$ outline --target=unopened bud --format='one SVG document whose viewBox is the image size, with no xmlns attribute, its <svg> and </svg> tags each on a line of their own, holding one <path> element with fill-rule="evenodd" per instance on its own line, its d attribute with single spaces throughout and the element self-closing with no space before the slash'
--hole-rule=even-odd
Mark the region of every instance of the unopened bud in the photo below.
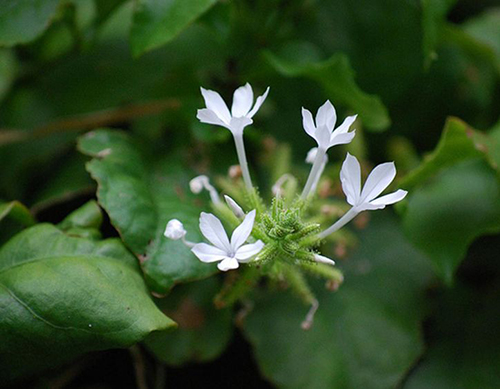
<svg viewBox="0 0 500 389">
<path fill-rule="evenodd" d="M 245 215 L 245 214 L 242 208 L 230 197 L 226 195 L 224 195 L 224 198 L 227 204 L 232 211 L 235 215 L 235 216 L 239 218 L 243 218 Z"/>
<path fill-rule="evenodd" d="M 183 226 L 182 222 L 176 219 L 171 219 L 167 224 L 164 234 L 167 238 L 174 240 L 178 240 L 183 238 L 186 234 L 186 231 Z"/>
</svg>

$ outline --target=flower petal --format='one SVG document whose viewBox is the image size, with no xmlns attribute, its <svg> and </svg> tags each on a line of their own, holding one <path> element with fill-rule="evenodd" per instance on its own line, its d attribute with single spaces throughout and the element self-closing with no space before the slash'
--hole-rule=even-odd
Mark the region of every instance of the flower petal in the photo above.
<svg viewBox="0 0 500 389">
<path fill-rule="evenodd" d="M 234 231 L 231 238 L 231 247 L 232 251 L 236 251 L 242 245 L 243 245 L 248 238 L 253 228 L 256 212 L 255 210 L 251 210 L 245 217 L 243 221 Z"/>
<path fill-rule="evenodd" d="M 408 192 L 405 190 L 400 189 L 395 192 L 382 196 L 374 200 L 370 201 L 371 204 L 378 205 L 388 205 L 393 204 L 400 201 L 406 196 Z"/>
<path fill-rule="evenodd" d="M 222 271 L 226 271 L 236 269 L 239 267 L 239 264 L 236 258 L 231 258 L 227 257 L 221 262 L 216 266 Z"/>
<path fill-rule="evenodd" d="M 235 91 L 233 95 L 233 99 L 231 111 L 231 115 L 234 117 L 242 117 L 247 115 L 251 108 L 253 103 L 253 92 L 252 88 L 248 82 L 244 86 L 240 87 Z"/>
<path fill-rule="evenodd" d="M 197 112 L 197 118 L 203 123 L 217 125 L 229 128 L 229 123 L 230 122 L 226 123 L 219 118 L 216 113 L 209 109 L 205 108 L 203 109 L 199 109 Z"/>
<path fill-rule="evenodd" d="M 236 201 L 229 196 L 228 195 L 224 195 L 224 198 L 228 206 L 236 217 L 241 218 L 245 216 L 245 214 L 243 210 L 236 202 Z"/>
<path fill-rule="evenodd" d="M 258 97 L 253 108 L 251 110 L 246 116 L 249 118 L 252 118 L 257 112 L 258 111 L 265 100 L 266 99 L 270 89 L 270 87 L 268 87 L 264 93 L 264 94 Z"/>
<path fill-rule="evenodd" d="M 343 163 L 340 174 L 341 184 L 342 182 L 342 187 L 347 199 L 347 201 L 350 205 L 355 206 L 358 201 L 360 197 L 361 187 L 361 178 L 360 165 L 357 159 L 353 156 L 347 153 L 346 159 Z"/>
<path fill-rule="evenodd" d="M 200 215 L 200 229 L 205 238 L 210 241 L 213 245 L 227 253 L 231 252 L 231 248 L 228 237 L 219 219 L 212 214 L 202 212 Z"/>
<path fill-rule="evenodd" d="M 355 131 L 351 131 L 353 132 L 345 133 L 341 133 L 335 134 L 335 132 L 331 135 L 329 147 L 334 147 L 332 146 L 343 144 L 347 144 L 351 142 L 355 135 Z"/>
<path fill-rule="evenodd" d="M 242 133 L 245 127 L 253 123 L 253 120 L 247 117 L 243 116 L 244 117 L 232 117 L 230 121 L 229 129 L 234 135 Z"/>
<path fill-rule="evenodd" d="M 222 250 L 214 246 L 210 245 L 206 243 L 199 243 L 193 246 L 191 250 L 202 262 L 209 263 L 213 262 L 220 261 L 227 257 L 227 254 Z"/>
<path fill-rule="evenodd" d="M 229 110 L 226 104 L 222 98 L 218 93 L 214 91 L 201 88 L 201 92 L 205 101 L 206 107 L 214 112 L 224 123 L 229 124 L 231 117 Z"/>
<path fill-rule="evenodd" d="M 319 148 L 321 148 L 325 150 L 327 150 L 330 144 L 330 137 L 331 133 L 330 132 L 326 126 L 322 125 L 323 126 L 318 126 L 315 134 L 315 138 L 318 144 Z"/>
<path fill-rule="evenodd" d="M 316 116 L 316 125 L 319 129 L 320 126 L 326 126 L 331 134 L 335 126 L 336 120 L 336 112 L 334 107 L 328 99 L 318 110 Z"/>
<path fill-rule="evenodd" d="M 315 135 L 316 131 L 316 127 L 314 123 L 313 117 L 310 111 L 302 107 L 303 128 L 309 136 L 316 140 L 316 136 Z"/>
<path fill-rule="evenodd" d="M 396 169 L 393 162 L 388 162 L 379 165 L 375 167 L 369 175 L 365 183 L 361 193 L 361 202 L 369 202 L 374 199 L 388 187 L 395 177 L 396 173 Z"/>
<path fill-rule="evenodd" d="M 240 262 L 245 262 L 252 257 L 260 252 L 264 246 L 264 242 L 260 240 L 257 241 L 257 242 L 249 244 L 243 245 L 237 250 L 235 256 L 238 260 Z"/>
<path fill-rule="evenodd" d="M 349 131 L 350 127 L 355 121 L 357 119 L 357 115 L 352 115 L 354 116 L 348 116 L 343 122 L 340 126 L 335 129 L 334 134 L 339 133 L 346 133 Z"/>
</svg>

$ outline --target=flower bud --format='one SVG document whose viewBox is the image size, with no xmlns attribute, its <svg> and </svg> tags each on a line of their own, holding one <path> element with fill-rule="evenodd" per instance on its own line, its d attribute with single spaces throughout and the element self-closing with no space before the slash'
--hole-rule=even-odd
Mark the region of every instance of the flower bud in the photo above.
<svg viewBox="0 0 500 389">
<path fill-rule="evenodd" d="M 239 218 L 243 218 L 245 215 L 245 214 L 242 208 L 230 197 L 226 195 L 224 195 L 224 198 L 227 204 L 232 211 L 235 215 L 235 216 Z"/>
<path fill-rule="evenodd" d="M 176 219 L 173 219 L 168 222 L 164 234 L 167 238 L 174 240 L 178 240 L 182 238 L 186 235 L 186 230 L 185 230 L 183 225 L 180 221 Z"/>
<path fill-rule="evenodd" d="M 189 184 L 191 192 L 195 194 L 199 194 L 206 186 L 208 183 L 208 177 L 204 175 L 200 175 L 190 180 Z"/>
</svg>

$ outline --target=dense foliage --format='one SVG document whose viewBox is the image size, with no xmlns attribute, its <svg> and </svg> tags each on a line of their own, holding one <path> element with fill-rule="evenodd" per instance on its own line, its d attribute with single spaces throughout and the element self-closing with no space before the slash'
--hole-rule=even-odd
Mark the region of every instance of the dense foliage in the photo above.
<svg viewBox="0 0 500 389">
<path fill-rule="evenodd" d="M 219 365 L 222 376 L 206 375 L 220 388 L 270 384 L 282 388 L 499 388 L 500 377 L 500 161 L 500 4 L 489 0 L 0 0 L 0 382 L 19 387 L 91 387 L 79 382 L 84 371 L 115 388 L 134 384 L 88 366 L 88 358 L 116 358 L 105 350 L 129 348 L 131 360 L 117 358 L 117 371 L 133 371 L 139 387 L 162 387 L 173 368 L 194 371 L 198 363 L 227 363 L 227 347 L 237 357 L 229 369 Z M 206 173 L 224 194 L 232 191 L 227 169 L 237 161 L 230 131 L 198 122 L 195 111 L 204 106 L 199 86 L 219 91 L 229 102 L 232 92 L 249 81 L 259 95 L 270 85 L 270 94 L 244 137 L 253 179 L 265 200 L 270 200 L 271 187 L 283 173 L 292 172 L 304 185 L 309 170 L 303 159 L 314 143 L 303 131 L 300 107 L 318 108 L 327 98 L 335 104 L 339 118 L 358 113 L 355 141 L 329 151 L 330 162 L 318 187 L 323 220 L 333 221 L 345 211 L 338 172 L 347 151 L 360 157 L 364 176 L 379 162 L 394 160 L 399 172 L 393 187 L 408 190 L 406 200 L 389 209 L 359 215 L 351 225 L 328 239 L 321 251 L 335 259 L 345 281 L 338 288 L 311 277 L 309 282 L 320 304 L 313 327 L 305 332 L 300 325 L 308 308 L 282 284 L 263 280 L 250 286 L 244 302 L 224 307 L 213 302 L 240 270 L 222 274 L 215 267 L 201 262 L 179 242 L 163 237 L 167 220 L 182 219 L 191 240 L 202 241 L 198 226 L 199 212 L 209 209 L 209 195 L 190 193 L 189 179 Z M 258 367 L 238 365 L 237 358 L 247 361 L 248 344 Z M 247 380 L 243 376 L 260 374 L 261 379 Z"/>
</svg>

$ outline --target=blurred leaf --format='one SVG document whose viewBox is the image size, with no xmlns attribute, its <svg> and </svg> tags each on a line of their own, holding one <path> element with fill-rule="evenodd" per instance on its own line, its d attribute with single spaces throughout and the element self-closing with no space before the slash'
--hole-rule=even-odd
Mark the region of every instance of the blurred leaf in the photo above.
<svg viewBox="0 0 500 389">
<path fill-rule="evenodd" d="M 58 365 L 88 351 L 130 346 L 146 337 L 150 332 L 170 328 L 175 324 L 160 312 L 152 302 L 138 268 L 135 258 L 115 239 L 98 242 L 69 237 L 50 224 L 41 224 L 24 231 L 13 238 L 0 250 L 0 347 L 0 376 L 4 381 L 25 375 L 31 372 Z"/>
<path fill-rule="evenodd" d="M 97 203 L 93 199 L 74 211 L 65 218 L 58 226 L 60 229 L 65 230 L 76 227 L 83 228 L 92 228 L 99 229 L 102 223 L 102 213 L 100 208 Z"/>
<path fill-rule="evenodd" d="M 206 277 L 214 273 L 216 268 L 199 261 L 182 242 L 167 239 L 163 235 L 167 222 L 174 217 L 181 220 L 188 232 L 187 239 L 195 241 L 202 240 L 198 225 L 198 220 L 201 209 L 195 203 L 195 198 L 185 191 L 188 186 L 188 178 L 179 167 L 171 164 L 159 164 L 155 169 L 146 164 L 129 137 L 122 132 L 110 130 L 99 130 L 87 134 L 79 139 L 79 149 L 85 154 L 94 157 L 87 165 L 87 169 L 98 184 L 97 196 L 99 203 L 109 215 L 112 223 L 119 232 L 127 246 L 138 255 L 144 255 L 143 269 L 152 288 L 159 293 L 166 293 L 175 283 L 189 281 Z"/>
<path fill-rule="evenodd" d="M 497 389 L 500 378 L 500 311 L 498 302 L 500 296 L 498 288 L 484 295 L 459 285 L 441 298 L 436 310 L 437 316 L 431 331 L 429 348 L 403 387 L 409 389 L 445 388 L 462 389 L 471 389 L 475 388 L 488 389 Z"/>
<path fill-rule="evenodd" d="M 205 280 L 178 286 L 169 294 L 167 299 L 157 299 L 157 306 L 178 324 L 177 330 L 167 333 L 153 333 L 145 341 L 148 348 L 162 361 L 170 365 L 179 365 L 191 362 L 205 362 L 216 358 L 224 351 L 232 335 L 232 318 L 230 309 L 216 309 L 213 302 L 215 294 L 221 289 L 221 283 L 214 277 Z"/>
<path fill-rule="evenodd" d="M 28 208 L 27 209 L 24 205 L 17 201 L 12 201 L 10 202 L 0 202 L 0 222 L 7 217 L 14 219 L 20 223 L 25 226 L 30 226 L 36 223 Z"/>
<path fill-rule="evenodd" d="M 162 45 L 175 38 L 178 34 L 217 2 L 217 0 L 137 0 L 133 18 L 131 34 L 131 43 L 133 55 L 137 56 Z"/>
<path fill-rule="evenodd" d="M 446 21 L 446 16 L 447 14 L 457 1 L 458 0 L 422 0 L 422 18 L 423 40 L 424 63 L 427 68 L 429 67 L 432 61 L 436 60 L 437 57 L 436 48 L 438 46 L 439 40 L 440 29 Z"/>
<path fill-rule="evenodd" d="M 360 247 L 348 260 L 345 271 L 345 282 L 336 293 L 317 288 L 319 306 L 312 329 L 308 331 L 301 330 L 300 324 L 306 313 L 306 308 L 294 297 L 284 293 L 266 293 L 257 300 L 255 308 L 249 315 L 244 325 L 245 333 L 254 347 L 257 360 L 264 374 L 281 388 L 391 388 L 398 384 L 423 351 L 420 323 L 424 314 L 424 289 L 430 279 L 431 272 L 424 257 L 411 247 L 402 234 L 398 223 L 386 214 L 375 214 L 367 229 L 360 234 Z"/>
<path fill-rule="evenodd" d="M 464 123 L 456 119 L 449 119 L 443 132 L 442 138 L 435 150 L 423 163 L 400 182 L 400 186 L 410 190 L 407 205 L 404 210 L 404 227 L 411 241 L 431 258 L 438 273 L 447 284 L 451 284 L 455 270 L 466 254 L 467 248 L 474 239 L 483 234 L 500 231 L 500 183 L 497 171 L 493 168 L 494 162 L 489 152 L 490 140 L 485 138 Z"/>
<path fill-rule="evenodd" d="M 0 49 L 0 103 L 3 98 L 8 92 L 15 79 L 17 68 L 17 61 L 13 51 L 6 49 Z"/>
<path fill-rule="evenodd" d="M 0 0 L 0 46 L 12 46 L 18 44 L 28 43 L 38 37 L 49 25 L 56 12 L 60 0 Z"/>
<path fill-rule="evenodd" d="M 499 30 L 500 18 L 500 8 L 493 8 L 480 15 L 467 21 L 463 27 L 467 33 L 480 42 L 490 47 L 496 56 L 497 68 L 500 73 L 500 34 Z"/>
<path fill-rule="evenodd" d="M 323 87 L 327 96 L 335 104 L 339 103 L 349 106 L 354 112 L 358 113 L 366 127 L 375 131 L 380 131 L 386 129 L 390 124 L 390 120 L 386 109 L 379 98 L 375 96 L 367 94 L 360 89 L 354 80 L 354 72 L 351 67 L 347 56 L 339 53 L 334 55 L 325 61 L 319 62 L 304 62 L 281 57 L 270 52 L 266 52 L 265 54 L 268 61 L 279 73 L 287 77 L 305 77 L 313 80 Z M 301 52 L 300 47 L 293 50 L 297 53 Z"/>
<path fill-rule="evenodd" d="M 411 189 L 424 182 L 442 169 L 456 164 L 459 162 L 471 159 L 485 157 L 485 152 L 488 148 L 480 137 L 467 124 L 456 118 L 448 118 L 440 140 L 434 151 L 424 159 L 423 163 L 412 171 L 399 182 L 400 186 L 406 189 Z"/>
</svg>

